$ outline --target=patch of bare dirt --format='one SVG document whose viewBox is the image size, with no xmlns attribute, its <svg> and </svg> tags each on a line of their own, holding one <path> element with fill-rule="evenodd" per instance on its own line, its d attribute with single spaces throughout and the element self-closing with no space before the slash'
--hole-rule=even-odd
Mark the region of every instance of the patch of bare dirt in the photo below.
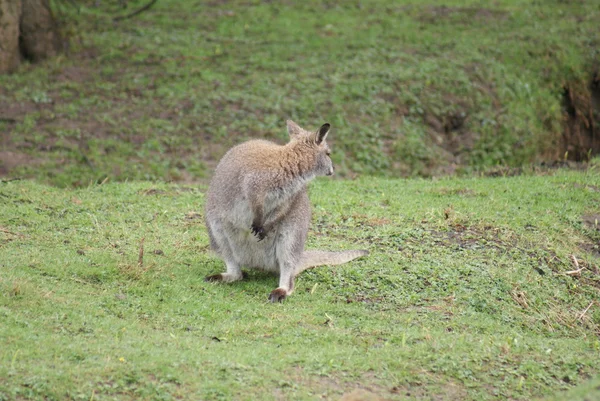
<svg viewBox="0 0 600 401">
<path fill-rule="evenodd" d="M 378 304 L 384 301 L 385 301 L 385 297 L 381 296 L 371 296 L 366 294 L 362 292 L 359 292 L 355 293 L 351 296 L 346 298 L 346 303 L 350 304 L 355 302 L 367 304 Z"/>
<path fill-rule="evenodd" d="M 419 20 L 426 23 L 431 23 L 438 22 L 445 19 L 451 19 L 454 21 L 461 21 L 464 23 L 470 23 L 471 21 L 484 22 L 506 19 L 508 15 L 508 11 L 487 8 L 473 7 L 456 7 L 443 5 L 441 6 L 431 6 L 423 8 L 418 17 Z"/>
<path fill-rule="evenodd" d="M 411 399 L 427 399 L 435 401 L 456 401 L 463 400 L 467 398 L 467 393 L 465 389 L 456 385 L 447 384 L 443 390 L 436 394 L 432 394 L 423 388 L 416 387 L 409 387 L 404 391 L 400 388 L 398 392 L 406 394 L 407 397 L 411 397 Z"/>
<path fill-rule="evenodd" d="M 593 233 L 595 233 L 589 236 L 587 241 L 579 245 L 583 250 L 595 256 L 596 257 L 600 258 L 600 242 L 597 235 L 600 234 L 600 213 L 587 213 L 582 216 L 582 222 L 585 228 Z"/>
<path fill-rule="evenodd" d="M 79 83 L 88 82 L 92 75 L 89 66 L 71 66 L 63 68 L 56 76 L 55 79 L 59 81 L 74 82 Z"/>
<path fill-rule="evenodd" d="M 596 213 L 588 213 L 590 214 L 585 214 L 582 216 L 582 220 L 585 227 L 595 232 L 599 232 L 600 234 L 600 214 Z"/>
<path fill-rule="evenodd" d="M 565 157 L 570 160 L 581 161 L 587 161 L 594 156 L 600 154 L 600 66 L 591 75 L 589 82 L 571 82 L 564 85 L 563 98 L 564 131 L 562 138 L 562 144 L 557 157 Z"/>
<path fill-rule="evenodd" d="M 390 395 L 395 393 L 392 385 L 388 386 L 384 383 L 372 372 L 366 372 L 362 374 L 360 382 L 350 381 L 346 379 L 339 378 L 331 374 L 326 376 L 307 373 L 302 367 L 297 367 L 287 376 L 295 383 L 303 387 L 309 388 L 315 396 L 315 398 L 337 400 L 341 397 L 347 397 L 340 399 L 350 401 L 381 401 L 389 399 Z M 286 394 L 285 388 L 279 388 L 274 391 L 275 398 L 279 400 L 285 400 L 289 399 L 289 394 Z"/>
<path fill-rule="evenodd" d="M 0 176 L 4 176 L 8 175 L 10 171 L 17 167 L 24 165 L 33 165 L 40 164 L 42 161 L 27 154 L 16 151 L 0 151 Z"/>
<path fill-rule="evenodd" d="M 2 101 L 0 98 L 0 122 L 5 122 L 13 124 L 16 123 L 21 122 L 26 115 L 33 112 L 39 111 L 43 109 L 47 109 L 53 106 L 49 103 L 36 103 L 32 101 L 28 102 L 16 102 Z"/>
<path fill-rule="evenodd" d="M 515 167 L 509 167 L 502 166 L 490 169 L 483 174 L 488 177 L 507 177 L 518 176 L 523 173 L 523 169 L 519 167 L 513 168 Z"/>
<path fill-rule="evenodd" d="M 356 389 L 352 391 L 345 393 L 338 401 L 382 401 L 384 400 L 375 394 L 365 390 L 361 389 Z"/>
<path fill-rule="evenodd" d="M 351 219 L 357 222 L 357 225 L 362 226 L 374 227 L 378 227 L 388 225 L 393 223 L 389 218 L 372 217 L 362 214 L 354 214 L 352 215 L 344 215 L 342 218 L 343 221 L 346 222 Z"/>
<path fill-rule="evenodd" d="M 586 162 L 579 162 L 567 160 L 556 160 L 552 161 L 542 162 L 541 163 L 530 166 L 526 168 L 516 167 L 508 167 L 504 166 L 496 167 L 486 170 L 482 175 L 489 177 L 507 177 L 518 176 L 524 174 L 547 175 L 551 175 L 561 169 L 567 169 L 571 170 L 584 171 L 589 168 L 589 164 Z"/>
<path fill-rule="evenodd" d="M 508 246 L 513 246 L 516 239 L 512 238 L 508 235 L 498 228 L 489 226 L 483 227 L 468 227 L 459 223 L 450 223 L 448 231 L 441 231 L 431 230 L 430 232 L 436 245 L 451 246 L 456 246 L 459 250 L 468 249 L 495 249 L 499 250 L 504 249 Z"/>
<path fill-rule="evenodd" d="M 592 185 L 588 185 L 574 184 L 574 187 L 577 188 L 583 188 L 593 192 L 600 192 L 600 187 Z"/>
<path fill-rule="evenodd" d="M 424 117 L 424 122 L 429 128 L 430 134 L 441 147 L 453 156 L 454 163 L 461 163 L 463 153 L 468 152 L 474 147 L 476 140 L 475 135 L 467 127 L 467 121 L 469 117 L 468 106 L 460 107 L 459 105 L 458 109 L 447 114 L 439 116 L 431 113 L 426 113 Z M 456 99 L 450 100 L 451 104 L 458 104 Z"/>
<path fill-rule="evenodd" d="M 448 196 L 457 195 L 463 197 L 475 197 L 482 196 L 482 194 L 473 190 L 469 188 L 454 188 L 440 187 L 430 191 L 433 193 L 444 196 Z"/>
</svg>

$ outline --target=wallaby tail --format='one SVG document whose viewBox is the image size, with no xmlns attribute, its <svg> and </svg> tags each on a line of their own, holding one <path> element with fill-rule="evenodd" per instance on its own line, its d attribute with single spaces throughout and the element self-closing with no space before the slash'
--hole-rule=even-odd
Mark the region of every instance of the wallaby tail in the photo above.
<svg viewBox="0 0 600 401">
<path fill-rule="evenodd" d="M 362 256 L 368 255 L 370 251 L 364 250 L 349 250 L 345 251 L 306 251 L 303 253 L 301 262 L 297 274 L 309 268 L 324 265 L 337 265 L 345 263 Z"/>
</svg>

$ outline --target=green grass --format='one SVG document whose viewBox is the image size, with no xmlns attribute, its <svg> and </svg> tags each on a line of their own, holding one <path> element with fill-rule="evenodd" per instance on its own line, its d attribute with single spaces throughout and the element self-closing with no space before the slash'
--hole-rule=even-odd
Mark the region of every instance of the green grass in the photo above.
<svg viewBox="0 0 600 401">
<path fill-rule="evenodd" d="M 600 375 L 600 286 L 597 225 L 583 222 L 598 214 L 599 175 L 596 166 L 585 172 L 559 170 L 548 175 L 468 179 L 408 180 L 373 178 L 350 181 L 318 180 L 312 184 L 313 220 L 308 247 L 320 249 L 369 248 L 371 255 L 343 266 L 315 268 L 300 275 L 295 293 L 282 304 L 267 304 L 267 295 L 276 285 L 276 277 L 252 271 L 248 280 L 230 285 L 205 283 L 203 276 L 223 270 L 223 263 L 210 254 L 202 216 L 204 188 L 150 183 L 109 183 L 76 189 L 60 189 L 26 181 L 0 183 L 0 400 L 140 400 L 198 399 L 215 400 L 335 399 L 359 386 L 390 400 L 419 399 L 469 400 L 562 398 L 556 394 L 567 390 L 574 400 L 592 395 L 598 384 L 587 380 Z M 564 274 L 574 268 L 573 255 L 584 269 L 580 276 Z M 141 240 L 144 249 L 142 266 L 138 265 Z"/>
<path fill-rule="evenodd" d="M 58 8 L 78 21 L 68 54 L 36 66 L 24 65 L 16 74 L 0 77 L 0 131 L 5 132 L 0 174 L 32 178 L 58 186 L 83 186 L 104 180 L 158 179 L 183 182 L 205 180 L 216 161 L 234 143 L 252 137 L 285 140 L 285 120 L 291 117 L 304 126 L 315 128 L 327 121 L 333 125 L 334 160 L 341 175 L 372 174 L 392 176 L 428 176 L 484 169 L 498 164 L 514 166 L 564 157 L 564 146 L 561 142 L 565 118 L 562 102 L 565 85 L 586 93 L 598 56 L 600 7 L 597 1 L 562 1 L 504 0 L 488 3 L 474 0 L 386 1 L 312 1 L 308 3 L 247 1 L 209 2 L 163 0 L 135 18 L 113 24 L 112 17 L 123 14 L 146 2 L 129 0 L 129 10 L 119 9 L 114 1 L 86 1 L 77 15 L 67 2 L 54 2 Z"/>
<path fill-rule="evenodd" d="M 0 183 L 0 400 L 167 400 L 171 399 L 254 400 L 336 399 L 358 387 L 387 399 L 484 400 L 590 400 L 598 398 L 600 374 L 600 218 L 598 161 L 584 171 L 526 169 L 525 176 L 488 178 L 397 179 L 401 176 L 436 176 L 477 171 L 499 165 L 518 166 L 563 156 L 564 87 L 585 91 L 598 62 L 600 5 L 596 1 L 454 0 L 264 2 L 260 1 L 199 2 L 163 0 L 135 18 L 114 24 L 111 19 L 147 2 L 134 0 L 125 11 L 114 1 L 86 1 L 77 14 L 68 2 L 53 2 L 55 8 L 78 22 L 70 26 L 71 52 L 36 66 L 24 64 L 16 74 L 0 76 L 0 175 L 35 179 Z M 224 270 L 223 263 L 210 253 L 203 221 L 204 186 L 212 168 L 229 146 L 251 137 L 285 141 L 286 118 L 312 129 L 326 121 L 332 123 L 331 145 L 338 175 L 356 180 L 319 180 L 312 185 L 313 221 L 308 247 L 319 249 L 370 249 L 371 255 L 343 266 L 312 269 L 298 277 L 296 293 L 282 304 L 268 304 L 267 295 L 277 284 L 276 277 L 252 271 L 248 280 L 230 285 L 205 284 L 204 276 Z M 582 267 L 580 274 L 565 274 Z"/>
</svg>

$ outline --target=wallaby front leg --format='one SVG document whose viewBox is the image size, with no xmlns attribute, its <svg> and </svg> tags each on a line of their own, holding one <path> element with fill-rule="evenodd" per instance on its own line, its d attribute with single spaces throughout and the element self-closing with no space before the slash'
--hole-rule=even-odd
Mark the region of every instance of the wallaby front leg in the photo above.
<svg viewBox="0 0 600 401">
<path fill-rule="evenodd" d="M 210 282 L 232 282 L 242 280 L 243 276 L 240 265 L 231 261 L 226 261 L 227 272 L 208 276 L 205 279 L 205 281 Z"/>
<path fill-rule="evenodd" d="M 258 192 L 254 192 L 250 198 L 251 207 L 253 214 L 253 218 L 251 227 L 251 231 L 261 242 L 266 236 L 266 231 L 264 227 L 264 194 Z"/>
</svg>

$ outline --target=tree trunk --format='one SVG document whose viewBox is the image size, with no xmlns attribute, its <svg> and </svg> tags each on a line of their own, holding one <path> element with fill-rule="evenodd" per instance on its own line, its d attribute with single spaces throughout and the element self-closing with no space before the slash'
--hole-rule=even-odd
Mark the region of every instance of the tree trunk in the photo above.
<svg viewBox="0 0 600 401">
<path fill-rule="evenodd" d="M 35 62 L 54 56 L 59 52 L 61 45 L 61 39 L 57 25 L 50 8 L 49 0 L 0 0 L 0 73 L 13 71 L 23 58 Z"/>
<path fill-rule="evenodd" d="M 21 0 L 0 0 L 0 73 L 13 71 L 20 64 L 19 34 L 19 30 L 21 10 Z"/>
<path fill-rule="evenodd" d="M 37 62 L 46 58 L 55 56 L 59 51 L 61 42 L 56 23 L 50 8 L 49 0 L 22 0 L 22 9 L 20 25 L 21 37 L 21 53 L 27 59 L 33 62 Z"/>
</svg>

